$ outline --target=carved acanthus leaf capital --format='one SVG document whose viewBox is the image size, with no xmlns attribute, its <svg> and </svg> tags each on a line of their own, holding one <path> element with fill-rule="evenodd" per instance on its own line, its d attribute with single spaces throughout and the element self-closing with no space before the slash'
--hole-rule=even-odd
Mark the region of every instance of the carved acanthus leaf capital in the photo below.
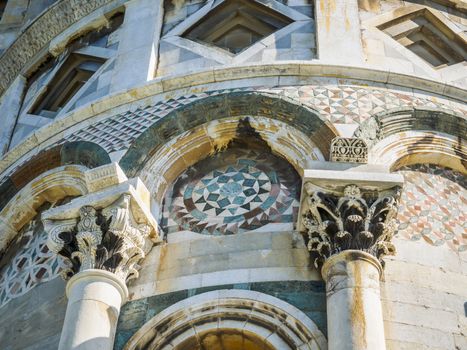
<svg viewBox="0 0 467 350">
<path fill-rule="evenodd" d="M 64 257 L 69 263 L 69 269 L 64 272 L 64 277 L 69 278 L 78 272 L 90 269 L 101 269 L 114 273 L 125 282 L 138 276 L 138 262 L 145 257 L 152 245 L 148 237 L 151 231 L 150 226 L 144 223 L 136 223 L 131 210 L 131 195 L 124 194 L 111 205 L 104 208 L 98 209 L 90 205 L 79 207 L 79 218 L 73 218 L 61 220 L 53 220 L 47 219 L 43 220 L 45 229 L 48 233 L 48 246 L 50 250 Z"/>
<path fill-rule="evenodd" d="M 381 260 L 384 255 L 391 255 L 395 253 L 395 248 L 391 242 L 396 226 L 396 216 L 402 187 L 397 186 L 381 191 L 373 189 L 364 189 L 359 186 L 352 184 L 346 186 L 340 191 L 323 189 L 310 183 L 305 183 L 306 196 L 302 212 L 302 225 L 305 229 L 308 241 L 308 248 L 315 256 L 315 265 L 321 264 L 329 257 L 342 251 L 353 249 L 367 252 Z"/>
</svg>

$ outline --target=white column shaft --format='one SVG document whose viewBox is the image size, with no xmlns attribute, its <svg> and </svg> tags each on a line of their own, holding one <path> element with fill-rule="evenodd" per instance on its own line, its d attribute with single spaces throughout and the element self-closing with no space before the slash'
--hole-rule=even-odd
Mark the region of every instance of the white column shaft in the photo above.
<svg viewBox="0 0 467 350">
<path fill-rule="evenodd" d="M 127 294 L 127 290 L 125 284 L 117 279 L 112 273 L 100 270 L 86 270 L 75 275 L 67 284 L 67 289 L 68 303 L 59 346 L 59 350 L 113 350 L 116 329 L 120 308 Z"/>
<path fill-rule="evenodd" d="M 360 251 L 348 250 L 330 257 L 325 263 L 322 270 L 323 277 L 326 281 L 327 301 L 328 350 L 385 350 L 384 328 L 380 295 L 380 285 L 379 280 L 382 269 L 378 260 L 369 254 Z"/>
</svg>

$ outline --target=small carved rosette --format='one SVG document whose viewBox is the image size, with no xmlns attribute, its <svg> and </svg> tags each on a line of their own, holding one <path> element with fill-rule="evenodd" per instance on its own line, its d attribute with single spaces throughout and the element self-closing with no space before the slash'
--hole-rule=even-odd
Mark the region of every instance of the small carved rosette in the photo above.
<svg viewBox="0 0 467 350">
<path fill-rule="evenodd" d="M 395 254 L 395 248 L 391 242 L 396 226 L 395 220 L 401 191 L 401 187 L 395 187 L 388 191 L 382 192 L 371 190 L 363 190 L 355 185 L 347 185 L 342 193 L 328 192 L 308 183 L 304 186 L 307 192 L 306 206 L 303 215 L 303 223 L 308 237 L 308 248 L 315 256 L 314 262 L 316 267 L 321 264 L 329 257 L 342 251 L 352 249 L 365 251 L 377 257 L 381 262 L 384 255 L 391 255 Z"/>
<path fill-rule="evenodd" d="M 66 279 L 81 271 L 89 269 L 102 269 L 113 273 L 123 280 L 127 281 L 138 276 L 139 262 L 147 253 L 151 246 L 148 239 L 150 229 L 148 225 L 135 223 L 130 210 L 130 195 L 125 194 L 107 208 L 97 210 L 91 206 L 81 206 L 79 219 L 56 220 L 44 220 L 44 226 L 48 234 L 47 244 L 50 250 L 64 257 L 68 262 L 70 268 L 63 271 L 62 276 Z"/>
</svg>

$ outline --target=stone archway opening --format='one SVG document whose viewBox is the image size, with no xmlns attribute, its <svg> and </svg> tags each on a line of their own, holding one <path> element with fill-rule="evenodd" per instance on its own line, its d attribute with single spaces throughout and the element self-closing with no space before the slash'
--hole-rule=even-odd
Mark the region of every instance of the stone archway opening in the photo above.
<svg viewBox="0 0 467 350">
<path fill-rule="evenodd" d="M 262 293 L 243 290 L 218 290 L 197 295 L 181 301 L 164 310 L 150 320 L 131 337 L 125 346 L 123 350 L 163 350 L 167 349 L 184 350 L 289 350 L 295 349 L 322 350 L 327 349 L 327 342 L 324 336 L 313 321 L 301 311 L 289 304 L 277 298 Z"/>
<path fill-rule="evenodd" d="M 182 343 L 175 347 L 174 350 L 277 350 L 267 340 L 263 339 L 254 333 L 243 330 L 228 328 L 225 328 L 212 331 L 206 331 L 187 339 Z"/>
</svg>

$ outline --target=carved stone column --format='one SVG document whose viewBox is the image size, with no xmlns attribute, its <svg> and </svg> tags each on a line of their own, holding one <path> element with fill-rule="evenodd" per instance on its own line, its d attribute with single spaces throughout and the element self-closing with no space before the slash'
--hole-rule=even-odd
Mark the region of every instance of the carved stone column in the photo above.
<svg viewBox="0 0 467 350">
<path fill-rule="evenodd" d="M 321 272 L 326 285 L 328 336 L 328 350 L 385 350 L 385 341 L 379 282 L 383 269 L 382 256 L 389 254 L 395 254 L 395 249 L 391 241 L 394 232 L 397 210 L 403 179 L 400 175 L 388 173 L 383 169 L 367 165 L 354 165 L 334 163 L 316 163 L 316 169 L 320 167 L 325 170 L 306 170 L 302 195 L 300 227 L 307 240 L 308 247 L 316 267 L 321 268 Z"/>
<path fill-rule="evenodd" d="M 138 276 L 138 263 L 149 251 L 157 237 L 157 228 L 154 220 L 148 210 L 149 196 L 143 184 L 137 179 L 127 180 L 116 165 L 90 171 L 88 187 L 91 193 L 73 200 L 69 203 L 46 211 L 43 215 L 44 228 L 48 233 L 48 248 L 66 259 L 69 268 L 63 271 L 63 277 L 69 280 L 66 287 L 68 304 L 59 346 L 61 350 L 78 349 L 82 350 L 106 349 L 111 350 L 113 346 L 117 322 L 121 305 L 125 302 L 128 296 L 127 281 Z"/>
</svg>

